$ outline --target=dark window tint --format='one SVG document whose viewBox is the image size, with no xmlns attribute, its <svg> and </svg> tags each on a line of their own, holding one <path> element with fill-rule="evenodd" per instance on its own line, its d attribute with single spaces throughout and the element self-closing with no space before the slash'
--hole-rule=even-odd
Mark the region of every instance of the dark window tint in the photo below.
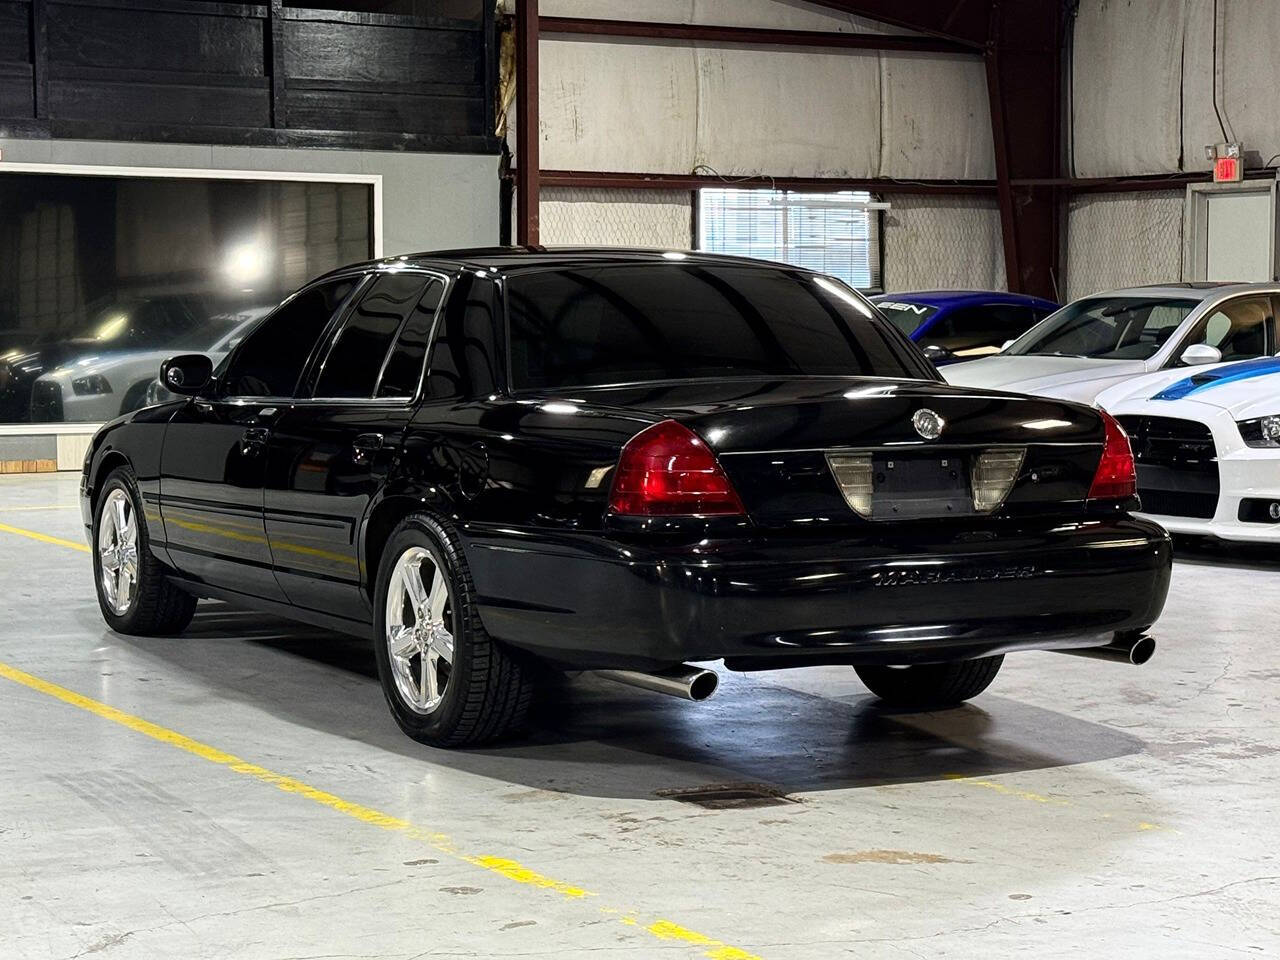
<svg viewBox="0 0 1280 960">
<path fill-rule="evenodd" d="M 311 287 L 284 304 L 247 336 L 231 359 L 222 380 L 222 394 L 228 396 L 255 396 L 292 397 L 308 357 L 335 311 L 345 300 L 355 286 L 356 280 L 340 280 Z"/>
<path fill-rule="evenodd" d="M 397 331 L 414 308 L 422 294 L 426 279 L 419 273 L 390 273 L 379 276 L 347 317 L 325 360 L 312 395 L 321 398 L 372 398 L 382 367 Z"/>
<path fill-rule="evenodd" d="M 1019 336 L 1033 325 L 1035 318 L 1030 308 L 1013 305 L 1001 304 L 965 307 L 954 310 L 933 324 L 922 340 L 925 345 L 939 345 L 958 354 L 988 352 Z"/>
<path fill-rule="evenodd" d="M 377 393 L 378 397 L 410 397 L 416 395 L 422 373 L 426 350 L 434 318 L 444 290 L 444 283 L 437 279 L 432 279 L 400 331 L 380 380 Z"/>
<path fill-rule="evenodd" d="M 481 397 L 492 393 L 496 385 L 497 345 L 497 308 L 493 283 L 464 273 L 455 283 L 443 310 L 429 362 L 427 395 L 433 399 L 463 399 Z"/>
<path fill-rule="evenodd" d="M 708 377 L 779 375 L 841 376 L 849 374 L 932 379 L 932 373 L 901 334 L 877 318 L 857 296 L 835 280 L 787 270 L 720 265 L 648 264 L 573 268 L 515 276 L 508 282 L 513 382 L 516 389 Z"/>
</svg>

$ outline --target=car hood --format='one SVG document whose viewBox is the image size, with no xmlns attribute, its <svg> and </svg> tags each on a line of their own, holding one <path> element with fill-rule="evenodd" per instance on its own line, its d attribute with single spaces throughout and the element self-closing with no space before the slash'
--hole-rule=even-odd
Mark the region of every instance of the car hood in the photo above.
<svg viewBox="0 0 1280 960">
<path fill-rule="evenodd" d="M 1146 372 L 1145 363 L 1140 360 L 1105 360 L 1077 357 L 999 355 L 946 366 L 941 372 L 947 381 L 956 385 L 1062 397 L 1075 400 L 1090 400 L 1100 391 L 1113 384 Z"/>
<path fill-rule="evenodd" d="M 1154 415 L 1161 408 L 1180 402 L 1191 402 L 1226 410 L 1237 420 L 1280 414 L 1280 357 L 1268 357 L 1251 360 L 1163 371 L 1129 381 L 1100 393 L 1096 402 L 1105 409 L 1132 409 L 1139 405 Z"/>
</svg>

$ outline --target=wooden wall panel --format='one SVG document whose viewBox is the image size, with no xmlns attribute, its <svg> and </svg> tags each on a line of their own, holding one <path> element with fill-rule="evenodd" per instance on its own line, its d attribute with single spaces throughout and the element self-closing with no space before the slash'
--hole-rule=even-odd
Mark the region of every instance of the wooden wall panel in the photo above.
<svg viewBox="0 0 1280 960">
<path fill-rule="evenodd" d="M 265 72 L 264 49 L 264 20 L 246 17 L 204 16 L 192 14 L 90 7 L 52 2 L 49 6 L 48 47 L 52 66 L 89 66 L 262 77 Z"/>
<path fill-rule="evenodd" d="M 0 125 L 26 136 L 288 145 L 498 153 L 499 142 L 493 133 L 493 92 L 496 88 L 495 25 L 490 0 L 451 0 L 451 12 L 470 11 L 470 17 L 386 15 L 282 5 L 280 0 L 256 4 L 202 0 L 0 0 Z M 344 0 L 324 0 L 339 7 Z"/>
</svg>

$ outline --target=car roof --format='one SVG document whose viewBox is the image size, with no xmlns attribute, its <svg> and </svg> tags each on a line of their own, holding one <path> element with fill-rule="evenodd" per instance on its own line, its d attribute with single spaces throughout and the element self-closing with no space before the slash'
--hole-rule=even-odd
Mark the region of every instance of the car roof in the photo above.
<svg viewBox="0 0 1280 960">
<path fill-rule="evenodd" d="M 1273 282 L 1216 282 L 1178 282 L 1163 284 L 1156 284 L 1098 292 L 1078 299 L 1093 299 L 1101 297 L 1133 296 L 1178 299 L 1189 299 L 1203 301 L 1217 298 L 1225 294 L 1255 292 L 1280 293 L 1280 284 Z"/>
<path fill-rule="evenodd" d="M 871 298 L 873 302 L 906 302 L 939 307 L 949 307 L 967 305 L 974 303 L 992 303 L 1043 306 L 1057 309 L 1058 304 L 1050 300 L 1033 296 L 1002 291 L 968 290 L 926 290 L 918 291 L 888 293 L 875 296 Z"/>
<path fill-rule="evenodd" d="M 695 264 L 770 267 L 813 272 L 797 266 L 753 258 L 689 251 L 642 248 L 580 247 L 488 247 L 421 252 L 377 259 L 348 265 L 330 272 L 326 277 L 353 271 L 376 269 L 422 269 L 437 268 L 454 269 L 465 268 L 491 270 L 508 273 L 529 269 L 583 265 L 686 262 Z"/>
</svg>

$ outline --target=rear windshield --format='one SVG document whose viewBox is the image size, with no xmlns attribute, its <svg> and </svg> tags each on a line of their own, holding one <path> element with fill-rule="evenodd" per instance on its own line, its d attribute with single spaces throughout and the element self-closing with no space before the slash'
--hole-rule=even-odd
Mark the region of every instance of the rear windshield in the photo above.
<svg viewBox="0 0 1280 960">
<path fill-rule="evenodd" d="M 837 280 L 774 268 L 670 263 L 573 267 L 516 275 L 507 282 L 513 389 L 529 389 L 716 377 L 865 375 L 934 380 L 937 374 L 910 343 L 873 314 L 863 301 Z"/>
<path fill-rule="evenodd" d="M 907 336 L 911 335 L 931 317 L 939 311 L 937 307 L 898 301 L 879 300 L 874 304 L 885 317 Z"/>
<path fill-rule="evenodd" d="M 1188 314 L 1200 304 L 1199 300 L 1140 297 L 1098 297 L 1078 301 L 1063 308 L 1027 333 L 1003 352 L 1008 355 L 1050 355 L 1122 360 L 1149 359 L 1172 337 Z"/>
</svg>

